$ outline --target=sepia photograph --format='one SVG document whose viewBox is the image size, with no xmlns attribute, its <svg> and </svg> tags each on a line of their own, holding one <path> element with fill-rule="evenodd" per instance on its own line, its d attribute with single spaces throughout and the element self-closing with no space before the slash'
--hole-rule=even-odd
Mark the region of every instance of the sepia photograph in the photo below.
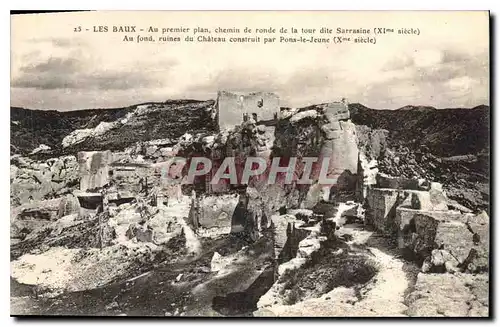
<svg viewBox="0 0 500 327">
<path fill-rule="evenodd" d="M 188 318 L 192 317 L 299 318 L 491 318 L 490 241 L 490 65 L 490 12 L 484 11 L 75 11 L 71 12 L 11 12 L 10 141 L 10 315 L 16 317 L 49 317 L 88 316 Z"/>
</svg>

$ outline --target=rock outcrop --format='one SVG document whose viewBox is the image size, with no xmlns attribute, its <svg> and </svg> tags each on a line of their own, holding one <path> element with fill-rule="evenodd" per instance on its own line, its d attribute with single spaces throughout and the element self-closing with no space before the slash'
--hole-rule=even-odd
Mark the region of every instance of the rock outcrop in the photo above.
<svg viewBox="0 0 500 327">
<path fill-rule="evenodd" d="M 79 178 L 78 164 L 74 156 L 67 156 L 56 158 L 51 158 L 45 161 L 36 161 L 29 158 L 16 155 L 11 158 L 11 173 L 10 177 L 11 183 L 11 200 L 12 204 L 17 205 L 33 201 L 43 200 L 52 197 L 69 193 L 74 190 Z"/>
<path fill-rule="evenodd" d="M 407 298 L 409 305 L 407 312 L 408 316 L 423 317 L 487 317 L 489 309 L 488 293 L 489 281 L 487 275 L 456 274 L 452 275 L 448 274 L 429 274 L 419 273 L 416 283 L 415 289 Z"/>
</svg>

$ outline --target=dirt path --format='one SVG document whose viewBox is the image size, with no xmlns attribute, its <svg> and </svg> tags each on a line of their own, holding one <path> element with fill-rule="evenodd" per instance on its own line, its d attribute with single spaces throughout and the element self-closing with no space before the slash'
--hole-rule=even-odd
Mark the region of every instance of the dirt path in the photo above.
<svg viewBox="0 0 500 327">
<path fill-rule="evenodd" d="M 349 224 L 340 228 L 338 235 L 348 234 L 353 237 L 346 243 L 353 249 L 366 251 L 375 262 L 379 270 L 373 279 L 363 286 L 359 288 L 354 287 L 350 288 L 338 287 L 318 298 L 313 298 L 288 306 L 283 305 L 267 307 L 256 312 L 255 316 L 347 316 L 351 317 L 362 316 L 404 316 L 407 306 L 403 303 L 406 292 L 413 282 L 411 277 L 418 268 L 400 258 L 397 248 L 386 238 L 373 231 L 367 229 L 361 224 Z"/>
<path fill-rule="evenodd" d="M 366 246 L 366 250 L 372 254 L 379 268 L 379 271 L 375 278 L 365 288 L 362 300 L 355 304 L 360 308 L 368 309 L 376 315 L 398 316 L 404 314 L 407 308 L 404 303 L 404 299 L 407 289 L 413 284 L 409 276 L 417 267 L 405 261 L 400 257 L 398 249 L 388 239 L 373 231 L 365 230 L 362 225 L 349 225 L 343 227 L 347 232 L 352 231 L 353 240 L 349 242 L 351 246 Z"/>
</svg>

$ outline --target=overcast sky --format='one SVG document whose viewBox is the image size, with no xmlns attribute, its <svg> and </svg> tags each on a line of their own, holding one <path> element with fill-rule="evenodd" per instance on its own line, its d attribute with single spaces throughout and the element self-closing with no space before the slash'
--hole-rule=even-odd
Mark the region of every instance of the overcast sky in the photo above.
<svg viewBox="0 0 500 327">
<path fill-rule="evenodd" d="M 271 91 L 279 94 L 283 106 L 297 107 L 347 98 L 351 102 L 359 102 L 369 107 L 394 109 L 407 105 L 430 105 L 438 108 L 457 107 L 469 107 L 489 103 L 489 53 L 488 14 L 484 12 L 415 12 L 411 13 L 381 12 L 376 13 L 324 12 L 195 13 L 179 12 L 103 12 L 99 13 L 72 13 L 12 16 L 11 67 L 11 105 L 37 109 L 73 110 L 77 109 L 126 106 L 143 102 L 182 98 L 215 99 L 217 90 L 252 91 Z M 307 44 L 231 44 L 209 43 L 187 44 L 142 44 L 122 42 L 123 34 L 111 33 L 74 32 L 74 27 L 81 25 L 83 29 L 99 25 L 136 25 L 140 28 L 157 27 L 250 27 L 285 27 L 330 28 L 419 27 L 421 35 L 417 36 L 378 36 L 376 45 L 345 44 L 339 45 Z"/>
</svg>

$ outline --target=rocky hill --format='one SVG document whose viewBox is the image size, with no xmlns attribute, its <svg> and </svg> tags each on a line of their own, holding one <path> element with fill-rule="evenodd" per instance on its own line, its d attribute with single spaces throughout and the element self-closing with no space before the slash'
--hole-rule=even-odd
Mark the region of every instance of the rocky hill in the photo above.
<svg viewBox="0 0 500 327">
<path fill-rule="evenodd" d="M 376 110 L 365 107 L 361 103 L 350 104 L 351 120 L 358 126 L 367 126 L 371 134 L 375 131 L 388 131 L 380 146 L 383 150 L 378 157 L 380 171 L 393 176 L 425 178 L 440 182 L 446 187 L 449 197 L 475 210 L 484 210 L 489 211 L 490 154 L 490 107 L 483 105 L 468 109 L 437 109 L 432 107 L 416 106 L 406 106 L 397 110 Z"/>
<path fill-rule="evenodd" d="M 162 103 L 146 103 L 123 108 L 105 109 L 95 109 L 63 112 L 53 111 L 33 110 L 15 107 L 11 107 L 11 154 L 28 154 L 42 144 L 50 147 L 52 151 L 46 151 L 48 155 L 74 154 L 78 151 L 89 150 L 120 150 L 139 141 L 167 138 L 177 138 L 187 131 L 193 132 L 213 132 L 217 129 L 212 118 L 210 120 L 210 110 L 214 102 L 210 101 L 182 100 L 173 100 Z M 68 136 L 64 145 L 62 141 Z"/>
<path fill-rule="evenodd" d="M 396 143 L 414 148 L 425 146 L 433 154 L 442 157 L 449 157 L 458 155 L 484 153 L 489 152 L 489 118 L 490 112 L 488 106 L 479 106 L 469 109 L 436 109 L 432 107 L 406 106 L 397 110 L 376 110 L 365 107 L 361 104 L 356 103 L 350 105 L 351 116 L 354 123 L 358 125 L 365 125 L 375 129 L 384 129 L 390 131 L 390 137 Z"/>
<path fill-rule="evenodd" d="M 213 101 L 173 100 L 162 103 L 146 103 L 123 108 L 105 109 L 93 109 L 63 112 L 57 111 L 32 110 L 11 106 L 11 153 L 29 153 L 43 143 L 53 149 L 62 149 L 62 140 L 73 131 L 84 129 L 95 129 L 99 124 L 120 121 L 129 114 L 133 119 L 116 128 L 110 129 L 97 136 L 93 135 L 73 148 L 80 150 L 118 149 L 136 142 L 168 137 L 177 138 L 186 131 L 198 130 L 210 132 L 217 130 L 209 115 Z M 489 107 L 484 105 L 469 109 L 436 109 L 432 107 L 408 106 L 395 110 L 371 109 L 359 103 L 354 103 L 349 106 L 353 123 L 357 125 L 365 125 L 373 129 L 384 129 L 389 131 L 394 144 L 408 145 L 414 148 L 425 146 L 433 154 L 442 157 L 448 157 L 467 154 L 489 153 Z M 140 112 L 140 108 L 149 105 L 153 106 L 152 110 Z"/>
</svg>

